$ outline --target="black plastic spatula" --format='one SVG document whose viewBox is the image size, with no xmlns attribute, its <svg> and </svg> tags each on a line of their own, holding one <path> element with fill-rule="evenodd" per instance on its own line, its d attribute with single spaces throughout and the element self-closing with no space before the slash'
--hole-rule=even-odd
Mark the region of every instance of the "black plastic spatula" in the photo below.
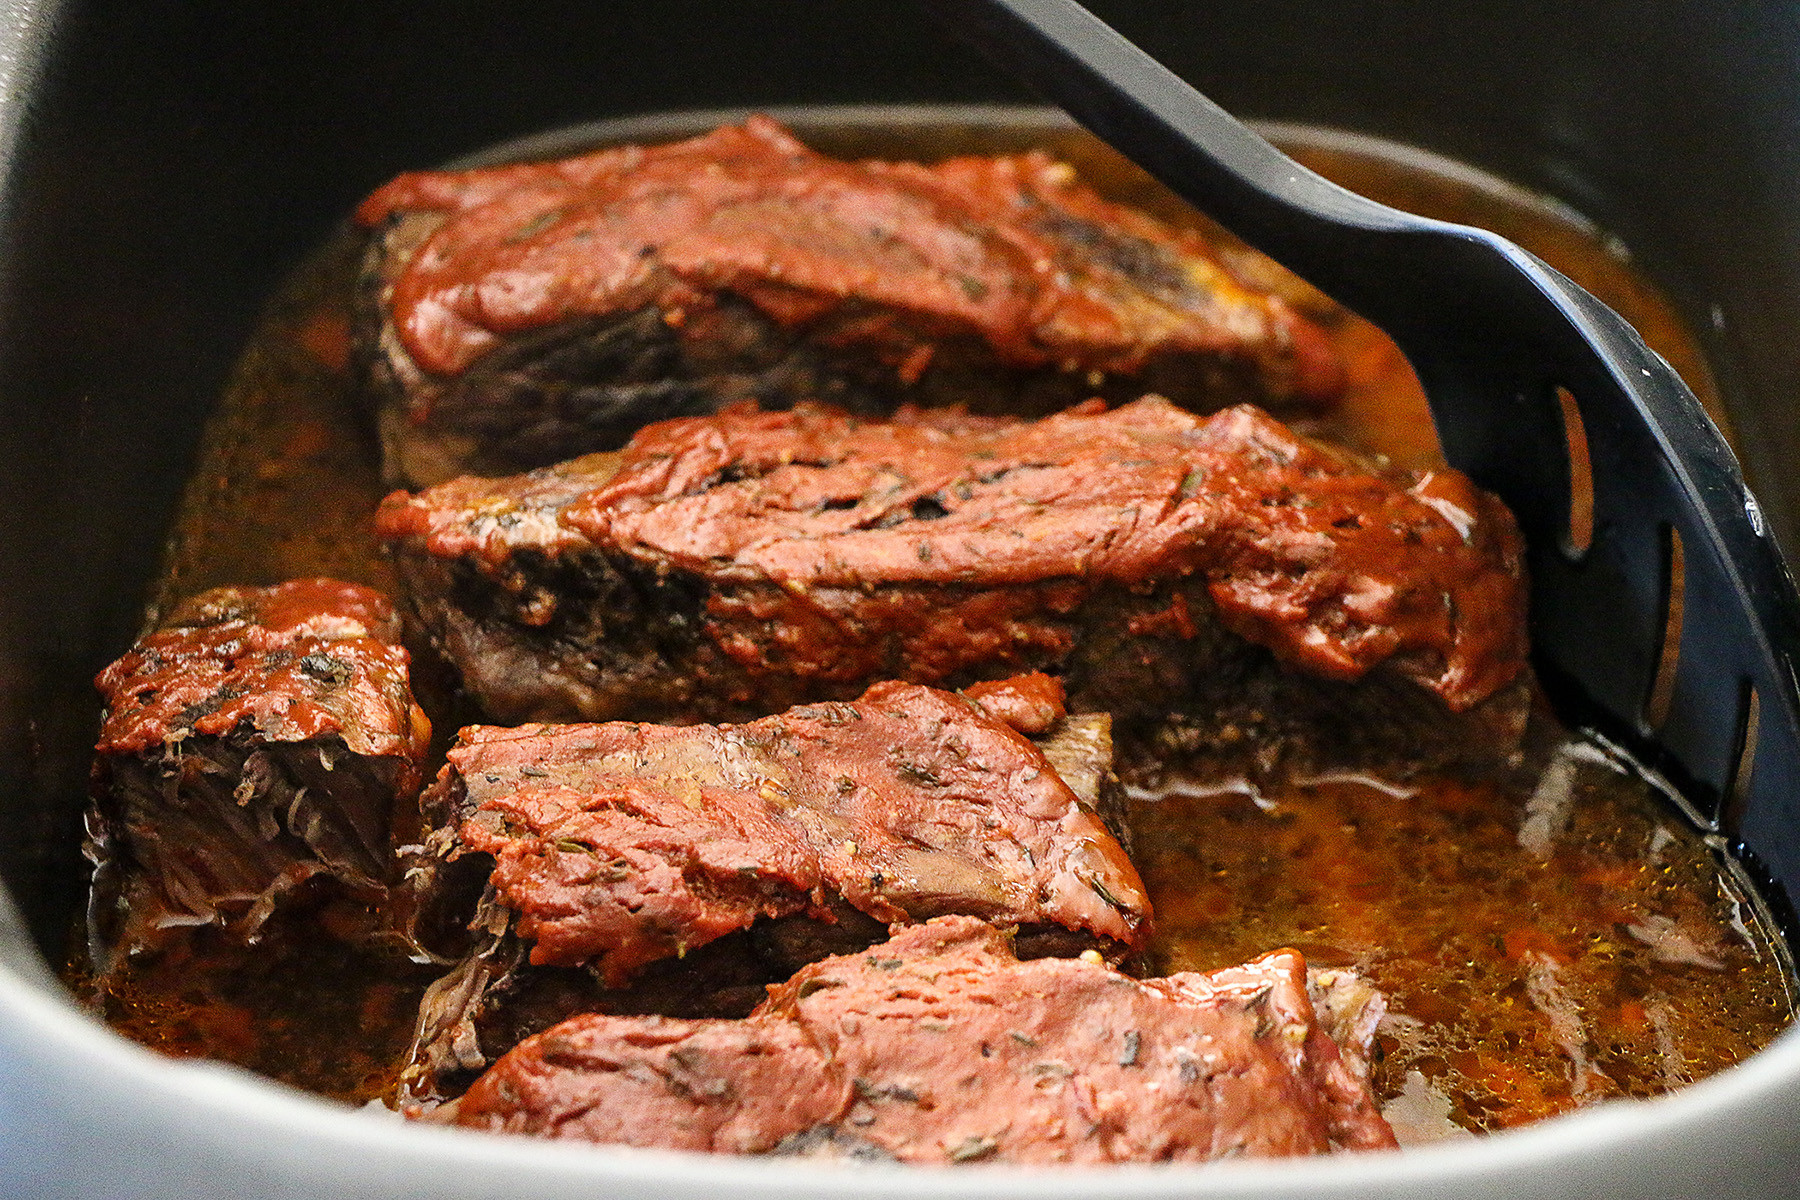
<svg viewBox="0 0 1800 1200">
<path fill-rule="evenodd" d="M 1596 729 L 1672 780 L 1703 818 L 1729 837 L 1790 897 L 1800 897 L 1800 601 L 1733 456 L 1689 389 L 1620 316 L 1516 244 L 1482 230 L 1417 217 L 1358 196 L 1298 165 L 1071 0 L 926 0 L 949 26 L 1228 229 L 1385 330 L 1403 349 L 1424 385 L 1447 458 L 1511 505 L 1530 543 L 1534 663 L 1564 718 Z M 1591 526 L 1573 490 L 1591 478 Z M 1664 654 L 1665 629 L 1678 639 L 1678 654 Z"/>
</svg>

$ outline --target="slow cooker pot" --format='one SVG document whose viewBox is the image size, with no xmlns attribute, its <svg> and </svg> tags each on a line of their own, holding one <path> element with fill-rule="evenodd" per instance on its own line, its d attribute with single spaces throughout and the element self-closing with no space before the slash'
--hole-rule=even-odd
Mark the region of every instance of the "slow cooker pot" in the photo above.
<svg viewBox="0 0 1800 1200">
<path fill-rule="evenodd" d="M 78 821 L 97 709 L 88 680 L 130 640 L 200 428 L 265 295 L 359 197 L 391 175 L 546 128 L 646 111 L 855 102 L 1028 100 L 909 6 L 787 3 L 253 5 L 22 1 L 0 7 L 0 425 L 9 451 L 0 484 L 0 1036 L 0 1196 L 154 1197 L 816 1195 L 1407 1197 L 1800 1195 L 1800 1035 L 1791 1032 L 1745 1065 L 1657 1102 L 1612 1104 L 1517 1132 L 1400 1154 L 1180 1169 L 1039 1172 L 890 1170 L 551 1146 L 406 1126 L 385 1113 L 349 1112 L 219 1066 L 167 1061 L 122 1040 L 76 1008 L 53 974 L 83 899 Z M 1780 540 L 1800 541 L 1800 164 L 1800 7 L 1690 4 L 1650 13 L 1624 0 L 1324 7 L 1297 0 L 1199 5 L 1118 0 L 1094 8 L 1237 113 L 1356 130 L 1430 148 L 1564 200 L 1610 232 L 1675 299 L 1707 350 L 1751 476 Z"/>
</svg>

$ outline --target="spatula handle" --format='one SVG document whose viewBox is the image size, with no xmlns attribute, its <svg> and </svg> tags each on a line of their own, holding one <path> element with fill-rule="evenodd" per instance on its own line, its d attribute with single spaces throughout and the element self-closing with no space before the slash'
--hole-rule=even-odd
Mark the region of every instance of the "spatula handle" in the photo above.
<svg viewBox="0 0 1800 1200">
<path fill-rule="evenodd" d="M 1002 66 L 1071 114 L 1086 127 L 1234 233 L 1335 296 L 1341 284 L 1356 290 L 1366 268 L 1343 272 L 1347 234 L 1454 228 L 1388 207 L 1350 191 L 1301 166 L 1077 3 L 1066 0 L 924 0 L 946 23 Z"/>
</svg>

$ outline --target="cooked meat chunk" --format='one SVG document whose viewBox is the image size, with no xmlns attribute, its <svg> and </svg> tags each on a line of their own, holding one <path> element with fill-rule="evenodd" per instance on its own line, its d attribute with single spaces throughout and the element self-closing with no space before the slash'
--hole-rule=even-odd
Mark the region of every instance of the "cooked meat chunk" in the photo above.
<svg viewBox="0 0 1800 1200">
<path fill-rule="evenodd" d="M 820 703 L 738 726 L 663 726 L 632 723 L 466 728 L 422 806 L 444 823 L 431 838 L 444 859 L 482 853 L 494 860 L 488 883 L 537 965 L 593 965 L 615 985 L 651 961 L 679 955 L 762 918 L 802 914 L 832 922 L 831 897 L 885 924 L 959 912 L 1026 928 L 1049 923 L 1136 948 L 1147 935 L 1148 907 L 1135 871 L 1101 817 L 1063 781 L 1037 746 L 972 700 L 918 685 L 882 682 L 854 702 Z"/>
<path fill-rule="evenodd" d="M 1201 418 L 1151 396 L 1109 411 L 1090 404 L 1034 422 L 914 409 L 875 423 L 811 405 L 775 414 L 744 408 L 647 427 L 625 449 L 498 481 L 468 478 L 383 502 L 377 531 L 395 547 L 418 617 L 484 709 L 499 721 L 639 717 L 680 721 L 740 719 L 793 704 L 852 696 L 878 678 L 957 686 L 1030 669 L 1060 673 L 1074 708 L 1168 721 L 1180 741 L 1351 765 L 1489 760 L 1516 745 L 1524 713 L 1525 589 L 1517 527 L 1499 503 L 1450 470 L 1402 484 L 1362 469 L 1247 406 Z"/>
<path fill-rule="evenodd" d="M 964 913 L 1015 928 L 1027 954 L 1073 954 L 1094 948 L 1115 959 L 1146 944 L 1151 912 L 1137 874 L 1100 813 L 1111 777 L 1106 717 L 1064 717 L 1054 682 L 1041 676 L 985 691 L 1001 712 L 1043 703 L 1025 722 L 1045 739 L 1036 744 L 976 701 L 917 685 L 880 683 L 855 702 L 811 705 L 740 726 L 582 725 L 466 728 L 423 806 L 439 827 L 426 840 L 429 856 L 414 869 L 424 913 L 461 912 L 482 935 L 470 957 L 427 999 L 416 1056 L 425 1091 L 448 1069 L 480 1066 L 500 1044 L 480 1031 L 524 1029 L 562 1002 L 545 997 L 560 990 L 597 1005 L 663 1006 L 683 1012 L 747 1011 L 766 984 L 828 954 L 851 952 L 880 938 L 888 925 Z M 645 967 L 674 958 L 686 968 L 657 971 L 642 989 L 625 988 Z M 547 979 L 501 979 L 531 968 L 579 968 Z M 1052 757 L 1066 763 L 1079 792 L 1057 774 Z M 480 870 L 457 869 L 469 857 Z"/>
<path fill-rule="evenodd" d="M 752 398 L 770 408 L 819 399 L 874 416 L 905 401 L 1041 415 L 1097 393 L 1121 400 L 1155 388 L 1199 410 L 1247 399 L 1315 407 L 1341 390 L 1344 368 L 1322 333 L 1277 298 L 1240 282 L 1203 238 L 1103 200 L 1042 153 L 919 164 L 834 161 L 810 151 L 772 121 L 756 118 L 674 146 L 611 148 L 564 161 L 401 176 L 367 199 L 356 215 L 373 232 L 355 332 L 359 357 L 378 406 L 391 479 L 419 487 L 465 473 L 504 474 L 623 444 L 640 425 Z"/>
<path fill-rule="evenodd" d="M 376 899 L 393 880 L 390 819 L 396 798 L 416 794 L 431 726 L 409 692 L 407 651 L 399 644 L 399 622 L 388 600 L 369 588 L 328 579 L 304 579 L 265 588 L 219 587 L 188 600 L 96 679 L 108 706 L 93 771 L 90 850 L 100 867 L 95 913 L 99 941 L 127 950 L 152 944 L 170 927 L 215 924 L 252 939 L 285 896 L 310 879 L 327 876 L 345 895 Z"/>
<path fill-rule="evenodd" d="M 744 1022 L 581 1015 L 521 1044 L 433 1119 L 483 1129 L 596 1142 L 720 1152 L 831 1155 L 925 1163 L 1094 1164 L 1295 1155 L 1396 1145 L 1363 1079 L 1345 1058 L 1365 1059 L 1368 1043 L 1339 1048 L 1314 1013 L 1301 955 L 1288 949 L 1218 972 L 1138 980 L 1081 960 L 1016 960 L 1001 932 L 970 918 L 951 917 L 901 931 L 886 945 L 805 967 Z"/>
</svg>

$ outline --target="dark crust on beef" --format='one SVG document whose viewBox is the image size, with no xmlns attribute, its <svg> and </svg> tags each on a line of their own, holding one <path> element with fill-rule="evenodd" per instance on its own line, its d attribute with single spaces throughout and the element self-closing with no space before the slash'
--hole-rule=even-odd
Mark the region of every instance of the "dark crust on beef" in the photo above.
<svg viewBox="0 0 1800 1200">
<path fill-rule="evenodd" d="M 909 685 L 879 685 L 858 705 L 819 705 L 736 729 L 585 726 L 468 730 L 424 806 L 438 826 L 409 872 L 423 921 L 414 936 L 457 965 L 426 997 L 402 1094 L 414 1099 L 453 1094 L 468 1073 L 527 1035 L 578 1011 L 742 1017 L 771 984 L 811 961 L 860 949 L 885 936 L 888 923 L 953 913 L 984 916 L 1014 928 L 1022 957 L 1065 956 L 1096 950 L 1117 961 L 1148 937 L 1149 901 L 1109 827 L 1123 818 L 1105 715 L 1057 716 L 1028 743 L 963 699 Z M 606 814 L 601 801 L 630 802 L 634 820 L 606 819 L 611 840 L 585 828 L 563 800 L 556 807 L 567 828 L 523 828 L 525 816 L 544 819 L 536 801 L 571 787 L 586 797 L 580 808 Z M 655 789 L 682 828 L 638 825 L 658 804 Z M 746 845 L 741 829 L 721 837 L 715 810 L 761 833 Z M 618 771 L 633 763 L 635 788 L 627 797 Z M 724 855 L 738 874 L 709 866 Z M 577 870 L 603 858 L 610 871 Z"/>
<path fill-rule="evenodd" d="M 387 599 L 359 585 L 315 578 L 263 588 L 218 588 L 190 599 L 97 678 L 108 707 L 93 768 L 89 852 L 97 864 L 92 938 L 97 956 L 156 945 L 170 928 L 211 923 L 253 940 L 276 909 L 301 890 L 378 900 L 395 878 L 390 825 L 395 799 L 416 793 L 431 728 L 408 688 L 408 655 L 398 643 L 398 622 Z"/>
<path fill-rule="evenodd" d="M 1521 544 L 1509 513 L 1452 471 L 1401 484 L 1364 472 L 1246 407 L 1198 419 L 1151 397 L 1109 412 L 1083 408 L 1033 423 L 905 411 L 890 423 L 863 423 L 818 407 L 771 414 L 742 410 L 645 429 L 621 455 L 598 454 L 507 480 L 464 480 L 384 502 L 377 528 L 394 545 L 417 619 L 496 721 L 640 718 L 682 721 L 737 721 L 792 704 L 854 696 L 874 678 L 902 678 L 952 688 L 1032 669 L 1060 674 L 1074 708 L 1162 726 L 1155 735 L 1187 749 L 1310 768 L 1415 768 L 1503 760 L 1517 746 L 1528 704 Z"/>
<path fill-rule="evenodd" d="M 610 150 L 556 164 L 401 176 L 358 211 L 373 231 L 359 289 L 354 341 L 359 371 L 379 409 L 388 473 L 395 482 L 423 486 L 464 473 L 507 474 L 624 443 L 638 426 L 749 399 L 771 408 L 818 400 L 874 417 L 905 402 L 1038 416 L 1098 395 L 1117 402 L 1153 389 L 1202 412 L 1243 400 L 1310 408 L 1332 400 L 1342 385 L 1342 367 L 1320 332 L 1274 296 L 1246 289 L 1200 237 L 1103 201 L 1044 155 L 956 160 L 937 166 L 835 163 L 809 152 L 772 123 L 760 119 L 668 148 Z M 393 319 L 432 271 L 456 270 L 455 259 L 492 264 L 495 280 L 532 273 L 576 236 L 586 259 L 628 245 L 632 251 L 592 299 L 576 300 L 570 270 L 552 291 L 564 306 L 490 325 L 448 291 L 431 300 L 431 328 L 462 331 L 432 352 Z M 696 197 L 687 205 L 642 195 L 649 179 Z M 723 226 L 755 215 L 755 254 Z M 421 251 L 452 265 L 418 270 Z"/>
<path fill-rule="evenodd" d="M 1315 1016 L 1300 955 L 1284 950 L 1237 968 L 1138 982 L 1096 964 L 1067 960 L 1016 961 L 1000 933 L 969 918 L 946 918 L 906 930 L 863 954 L 826 960 L 799 971 L 745 1022 L 580 1016 L 528 1040 L 495 1065 L 461 1099 L 430 1114 L 434 1120 L 500 1132 L 714 1152 L 844 1154 L 927 1163 L 1004 1162 L 1025 1164 L 1181 1161 L 1319 1153 L 1337 1148 L 1393 1148 L 1395 1141 L 1355 1063 L 1364 1058 L 1373 1021 Z M 1340 1049 L 1325 1026 L 1361 1029 L 1359 1044 Z"/>
</svg>

